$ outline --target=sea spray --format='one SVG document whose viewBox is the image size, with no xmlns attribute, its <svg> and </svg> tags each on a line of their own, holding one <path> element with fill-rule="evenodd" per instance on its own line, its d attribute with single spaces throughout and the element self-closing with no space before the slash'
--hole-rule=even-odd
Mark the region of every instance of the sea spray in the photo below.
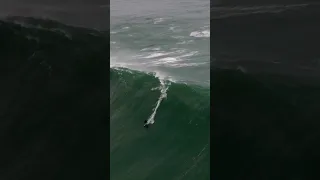
<svg viewBox="0 0 320 180">
<path fill-rule="evenodd" d="M 167 92 L 168 90 L 170 85 L 170 81 L 167 81 L 167 82 L 164 80 L 159 78 L 160 84 L 160 86 L 156 88 L 151 89 L 154 90 L 160 90 L 160 94 L 161 93 L 157 101 L 155 108 L 153 108 L 153 112 L 152 113 L 145 124 L 144 125 L 144 126 L 150 124 L 154 124 L 155 120 L 154 119 L 157 111 L 163 99 L 165 99 L 167 96 Z"/>
</svg>

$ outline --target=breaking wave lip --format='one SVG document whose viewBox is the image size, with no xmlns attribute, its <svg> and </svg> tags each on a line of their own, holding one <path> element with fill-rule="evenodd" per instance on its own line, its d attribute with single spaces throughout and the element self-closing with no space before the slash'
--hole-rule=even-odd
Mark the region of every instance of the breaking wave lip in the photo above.
<svg viewBox="0 0 320 180">
<path fill-rule="evenodd" d="M 152 74 L 159 80 L 160 84 L 159 86 L 151 89 L 151 91 L 158 90 L 160 91 L 160 95 L 156 103 L 155 102 L 155 106 L 152 110 L 152 112 L 148 119 L 145 121 L 144 126 L 155 123 L 155 119 L 158 108 L 159 108 L 162 101 L 167 98 L 167 91 L 168 91 L 171 84 L 171 82 L 176 82 L 168 77 L 170 76 L 165 76 L 162 74 L 158 72 L 153 72 Z M 115 65 L 111 67 L 113 69 L 127 72 L 132 73 L 132 70 L 131 70 L 127 68 L 116 66 Z M 134 71 L 136 71 L 135 69 Z"/>
<path fill-rule="evenodd" d="M 170 67 L 171 69 L 175 69 L 181 67 L 188 67 L 204 65 L 209 63 L 197 62 L 198 63 L 189 61 L 190 57 L 198 55 L 200 53 L 197 51 L 190 51 L 189 49 L 179 48 L 172 48 L 169 50 L 164 50 L 163 48 L 153 44 L 152 45 L 140 49 L 138 53 L 134 52 L 130 56 L 132 59 L 121 59 L 119 62 L 115 61 L 111 65 L 112 68 L 126 68 L 131 69 L 134 71 L 140 71 L 146 73 L 154 73 L 159 81 L 159 85 L 156 86 L 158 87 L 154 87 L 150 90 L 155 90 L 160 91 L 160 95 L 155 103 L 151 113 L 148 118 L 144 122 L 144 126 L 155 123 L 156 119 L 157 113 L 161 104 L 167 97 L 167 93 L 172 82 L 179 82 L 177 83 L 190 82 L 181 77 L 171 77 L 167 75 L 171 72 L 159 71 L 159 67 Z M 170 34 L 170 37 L 180 42 L 173 42 L 176 44 L 189 44 L 195 42 L 189 37 L 201 38 L 205 38 L 210 37 L 209 26 L 196 28 L 194 32 L 188 31 L 184 34 Z M 182 31 L 181 27 L 172 24 L 168 27 L 170 31 L 174 33 Z M 150 23 L 156 24 L 160 24 L 167 20 L 167 18 L 160 18 L 153 18 Z"/>
<path fill-rule="evenodd" d="M 110 60 L 110 67 L 119 67 L 128 68 L 133 70 L 142 71 L 148 73 L 153 73 L 153 72 L 157 73 L 161 72 L 163 74 L 170 75 L 174 75 L 170 71 L 177 68 L 182 67 L 196 67 L 209 64 L 207 63 L 199 62 L 195 62 L 191 60 L 194 57 L 200 55 L 199 51 L 189 51 L 188 49 L 180 48 L 171 48 L 170 51 L 156 51 L 159 49 L 156 47 L 142 49 L 145 51 L 140 50 L 141 53 L 129 52 L 129 54 L 123 53 L 124 55 L 116 53 L 115 55 L 111 55 Z M 171 79 L 175 79 L 176 82 L 181 82 L 189 79 L 186 77 L 170 77 Z M 172 69 L 167 72 L 160 70 L 164 67 Z M 148 53 L 147 50 L 151 50 Z M 143 60 L 147 58 L 149 60 Z"/>
<path fill-rule="evenodd" d="M 146 73 L 152 73 L 159 81 L 159 86 L 151 89 L 152 90 L 159 90 L 160 94 L 150 115 L 148 119 L 144 121 L 144 127 L 155 123 L 158 110 L 162 103 L 167 97 L 167 93 L 172 82 L 177 83 L 188 82 L 184 80 L 175 80 L 170 76 L 164 72 L 158 71 L 152 68 L 158 66 L 169 66 L 173 68 L 185 67 L 198 66 L 203 65 L 208 63 L 195 63 L 189 62 L 181 58 L 185 58 L 197 55 L 200 52 L 195 51 L 186 52 L 186 49 L 176 48 L 172 48 L 170 52 L 156 51 L 144 57 L 142 56 L 139 57 L 146 58 L 153 58 L 155 61 L 147 61 L 141 68 L 142 62 L 116 62 L 117 57 L 111 57 L 111 62 L 110 64 L 111 68 L 119 70 L 120 69 L 125 68 L 129 70 L 136 71 L 140 71 Z M 175 56 L 167 56 L 171 54 L 175 54 Z M 148 50 L 153 49 L 149 48 Z M 132 55 L 129 56 L 133 57 Z"/>
</svg>

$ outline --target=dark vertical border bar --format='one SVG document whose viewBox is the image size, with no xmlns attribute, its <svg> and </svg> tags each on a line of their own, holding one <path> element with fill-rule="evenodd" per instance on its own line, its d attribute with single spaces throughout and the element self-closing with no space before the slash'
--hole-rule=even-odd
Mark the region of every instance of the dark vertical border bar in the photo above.
<svg viewBox="0 0 320 180">
<path fill-rule="evenodd" d="M 229 180 L 253 180 L 264 179 L 281 180 L 286 179 L 291 180 L 300 179 L 306 180 L 319 179 L 318 167 L 320 154 L 320 132 L 319 114 L 320 100 L 319 93 L 320 89 L 319 50 L 317 45 L 320 40 L 319 30 L 320 8 L 319 4 L 302 1 L 295 1 L 295 4 L 285 1 L 274 2 L 271 6 L 267 7 L 268 1 L 244 1 L 240 3 L 230 0 L 211 5 L 211 136 L 211 178 Z"/>
<path fill-rule="evenodd" d="M 106 7 L 107 13 L 107 18 L 106 16 L 108 23 L 107 21 L 108 28 L 107 30 L 109 47 L 108 50 L 108 60 L 107 64 L 108 70 L 107 69 L 108 75 L 107 74 L 108 80 L 108 97 L 109 95 L 108 102 L 108 106 L 109 104 L 107 111 L 109 116 L 108 117 L 108 123 L 107 128 L 108 126 L 107 133 L 109 133 L 105 136 L 109 139 L 106 140 L 108 150 L 107 148 L 107 169 L 106 173 L 107 177 L 108 178 L 101 177 L 105 179 L 109 179 L 107 180 L 111 179 L 110 174 L 111 174 L 110 170 L 111 172 L 110 164 L 111 160 L 110 155 L 111 157 L 111 150 L 110 146 L 111 146 L 110 138 L 110 134 L 111 130 L 109 129 L 111 128 L 110 121 L 111 119 L 110 114 L 111 116 L 110 107 L 110 88 L 111 90 L 110 83 L 110 60 L 110 31 L 111 15 L 110 4 L 110 0 L 108 0 L 106 1 L 107 9 Z M 104 167 L 103 165 L 102 167 Z"/>
<path fill-rule="evenodd" d="M 110 142 L 109 123 L 110 110 L 109 105 L 110 87 L 109 76 L 110 58 L 109 45 L 110 40 L 109 33 L 110 12 L 108 6 L 104 15 L 97 17 L 93 15 L 83 20 L 83 25 L 72 9 L 68 12 L 66 7 L 66 14 L 71 13 L 70 17 L 65 17 L 57 12 L 56 17 L 52 16 L 41 20 L 41 13 L 34 17 L 24 17 L 20 11 L 20 16 L 0 21 L 0 126 L 0 180 L 7 180 L 104 180 L 109 179 Z M 93 30 L 87 19 L 98 20 L 94 24 L 101 27 L 100 31 Z M 72 24 L 73 20 L 77 21 L 78 25 L 86 28 L 73 27 L 64 22 L 68 21 Z M 34 7 L 31 2 L 28 8 L 50 7 L 50 5 L 42 4 Z M 88 8 L 90 12 L 97 7 L 96 3 Z M 75 3 L 70 7 L 76 7 L 80 4 Z M 59 19 L 63 21 L 52 21 L 51 19 Z M 51 6 L 54 10 L 58 6 Z M 103 3 L 110 4 L 108 0 Z"/>
</svg>

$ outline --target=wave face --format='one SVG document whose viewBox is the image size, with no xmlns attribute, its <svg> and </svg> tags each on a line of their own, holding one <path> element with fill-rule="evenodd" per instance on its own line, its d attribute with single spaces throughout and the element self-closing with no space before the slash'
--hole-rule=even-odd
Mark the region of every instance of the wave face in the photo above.
<svg viewBox="0 0 320 180">
<path fill-rule="evenodd" d="M 110 99 L 111 117 L 111 180 L 143 180 L 152 179 L 156 180 L 187 179 L 210 179 L 209 163 L 210 105 L 209 87 L 210 81 L 210 21 L 210 2 L 206 0 L 151 1 L 145 0 L 119 1 L 111 1 L 110 45 L 111 85 Z"/>
<path fill-rule="evenodd" d="M 1 85 L 0 120 L 1 135 L 0 139 L 1 149 L 0 179 L 108 179 L 108 160 L 106 154 L 109 150 L 108 145 L 108 129 L 109 107 L 108 100 L 109 96 L 108 75 L 108 61 L 109 39 L 100 32 L 88 29 L 72 27 L 50 20 L 19 17 L 11 17 L 0 22 L 0 81 Z"/>
<path fill-rule="evenodd" d="M 210 170 L 209 169 L 209 133 L 210 101 L 209 88 L 205 88 L 198 86 L 174 83 L 160 80 L 153 74 L 148 74 L 141 72 L 122 68 L 112 69 L 110 73 L 110 105 L 111 117 L 110 121 L 111 129 L 111 179 L 124 180 L 133 179 L 152 179 L 156 180 L 171 179 L 209 179 Z M 148 129 L 143 128 L 144 122 L 149 119 L 153 115 L 154 125 L 150 125 Z M 160 99 L 159 107 L 156 106 Z"/>
</svg>

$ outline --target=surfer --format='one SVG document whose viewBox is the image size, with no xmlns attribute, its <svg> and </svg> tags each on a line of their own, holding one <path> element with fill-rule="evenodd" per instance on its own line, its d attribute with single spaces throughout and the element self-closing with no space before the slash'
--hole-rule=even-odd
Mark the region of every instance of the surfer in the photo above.
<svg viewBox="0 0 320 180">
<path fill-rule="evenodd" d="M 144 122 L 144 126 L 147 130 L 148 129 L 150 124 L 146 121 L 148 120 L 145 120 Z"/>
</svg>

